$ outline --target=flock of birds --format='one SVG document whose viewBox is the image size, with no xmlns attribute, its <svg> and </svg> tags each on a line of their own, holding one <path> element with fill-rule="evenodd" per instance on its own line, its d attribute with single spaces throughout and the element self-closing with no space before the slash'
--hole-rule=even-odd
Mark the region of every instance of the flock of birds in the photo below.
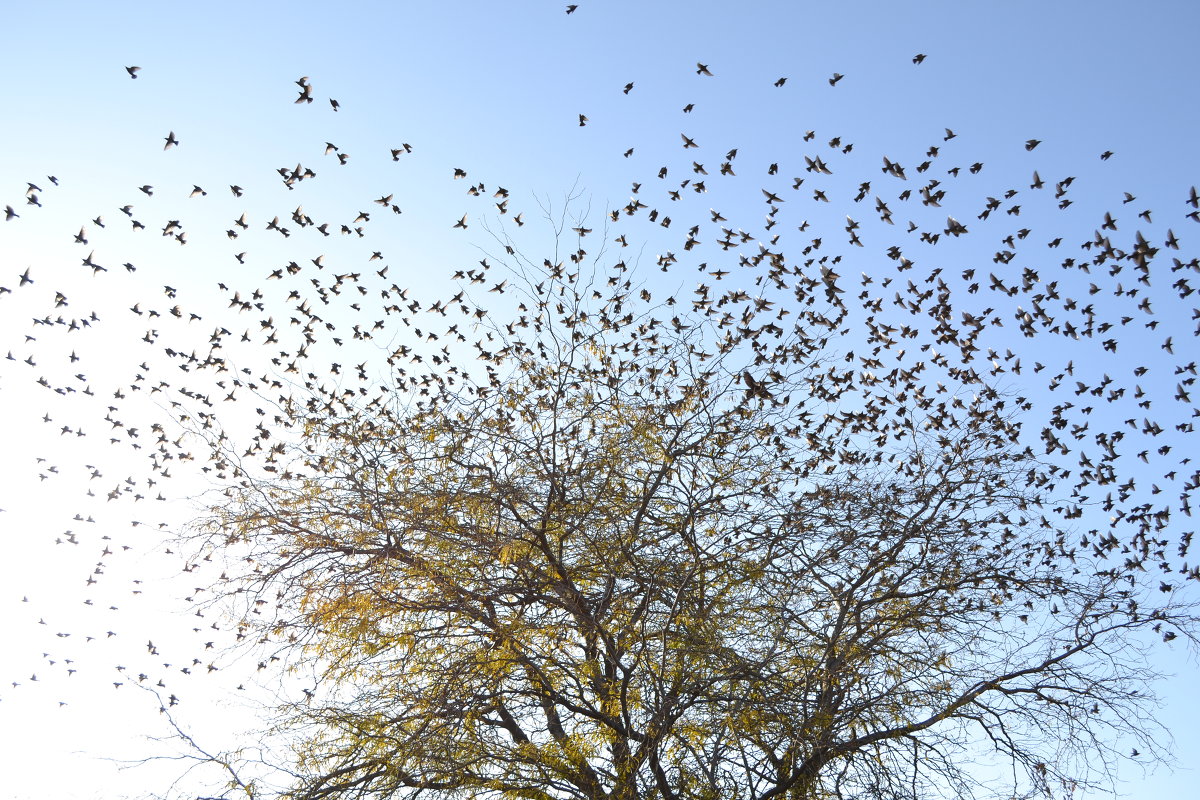
<svg viewBox="0 0 1200 800">
<path fill-rule="evenodd" d="M 1128 192 L 1078 242 L 1036 231 L 1048 215 L 1071 210 L 1079 186 L 1071 175 L 1010 177 L 975 197 L 985 165 L 963 155 L 959 138 L 949 129 L 914 162 L 878 158 L 868 167 L 845 134 L 808 132 L 771 162 L 743 164 L 735 147 L 714 152 L 683 131 L 662 167 L 633 183 L 628 201 L 600 219 L 575 219 L 558 231 L 566 256 L 555 262 L 525 252 L 518 242 L 527 214 L 515 193 L 448 165 L 445 180 L 462 186 L 469 208 L 444 224 L 449 235 L 486 225 L 497 251 L 469 266 L 452 266 L 446 295 L 426 299 L 391 275 L 380 220 L 402 215 L 399 193 L 388 192 L 339 220 L 313 220 L 300 206 L 258 219 L 243 210 L 224 232 L 243 281 L 221 280 L 224 309 L 194 304 L 171 282 L 130 302 L 126 322 L 146 330 L 141 341 L 107 343 L 130 362 L 86 365 L 61 335 L 104 337 L 110 319 L 75 311 L 80 277 L 142 279 L 137 266 L 104 249 L 105 214 L 70 223 L 80 265 L 33 265 L 0 279 L 0 312 L 30 319 L 20 337 L 3 343 L 3 392 L 65 402 L 42 417 L 47 437 L 84 439 L 101 420 L 104 444 L 141 464 L 144 472 L 112 478 L 98 460 L 81 469 L 98 490 L 79 502 L 140 515 L 141 503 L 167 499 L 173 481 L 186 474 L 226 483 L 263 470 L 279 480 L 299 480 L 282 461 L 282 441 L 304 413 L 386 418 L 401 395 L 420 407 L 450 395 L 486 398 L 517 360 L 545 358 L 545 337 L 591 337 L 601 344 L 614 377 L 648 399 L 665 397 L 691 364 L 733 404 L 769 409 L 777 424 L 766 435 L 797 443 L 796 478 L 879 466 L 911 471 L 894 448 L 920 430 L 934 441 L 976 429 L 984 417 L 1039 456 L 1027 482 L 1050 501 L 1040 521 L 1057 532 L 1046 557 L 1094 560 L 1168 595 L 1200 573 L 1189 553 L 1191 498 L 1200 485 L 1200 470 L 1192 460 L 1198 364 L 1191 342 L 1200 330 L 1194 295 L 1200 259 L 1183 257 L 1184 227 L 1200 222 L 1200 199 L 1194 186 L 1168 208 L 1144 210 Z M 171 707 L 180 701 L 182 678 L 221 669 L 222 642 L 256 637 L 253 603 L 242 620 L 200 619 L 194 627 L 198 651 L 163 661 L 152 638 L 138 668 L 118 665 L 111 683 L 155 686 Z M 64 547 L 93 547 L 98 557 L 85 583 L 89 593 L 124 552 L 146 548 L 143 531 L 161 526 L 134 518 L 129 541 L 88 506 L 59 540 Z M 114 210 L 133 232 L 188 246 L 190 230 L 171 216 L 150 220 L 135 210 L 158 190 L 145 183 Z M 77 672 L 63 642 L 124 636 L 117 621 L 105 630 L 79 630 L 70 618 L 48 621 L 47 670 Z M 60 178 L 46 175 L 4 206 L 8 226 L 53 211 Z M 735 180 L 760 189 L 762 216 L 713 206 Z M 283 185 L 294 193 L 319 192 L 324 170 L 298 164 L 276 170 Z M 204 557 L 186 556 L 183 567 L 201 617 L 208 606 Z M 357 264 L 320 254 L 330 237 L 372 241 Z M 253 233 L 275 237 L 270 250 L 293 254 L 266 268 L 240 245 Z M 989 266 L 939 267 L 964 241 L 990 257 Z M 819 230 L 806 219 L 838 204 L 848 210 L 842 230 Z M 641 240 L 659 248 L 653 270 L 638 272 L 632 256 Z M 314 156 L 346 165 L 350 156 L 333 142 L 312 142 Z M 29 467 L 48 481 L 73 468 L 49 458 Z M 419 157 L 409 143 L 376 155 L 384 163 Z M 302 76 L 294 103 L 312 105 L 315 84 Z M 170 130 L 163 150 L 185 151 L 187 136 Z M 35 683 L 37 674 L 8 679 L 12 691 Z M 696 79 L 711 80 L 718 71 L 697 61 Z M 1033 153 L 1042 142 L 1032 137 L 1013 146 Z M 239 203 L 246 190 L 231 184 L 228 197 Z M 188 200 L 211 196 L 193 183 Z M 141 66 L 126 66 L 130 80 L 144 76 Z"/>
</svg>

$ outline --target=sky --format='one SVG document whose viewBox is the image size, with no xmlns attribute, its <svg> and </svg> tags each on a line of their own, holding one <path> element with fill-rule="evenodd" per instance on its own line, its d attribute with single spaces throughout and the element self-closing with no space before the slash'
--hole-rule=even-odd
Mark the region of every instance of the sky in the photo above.
<svg viewBox="0 0 1200 800">
<path fill-rule="evenodd" d="M 257 704 L 303 684 L 303 674 L 254 684 L 254 663 L 222 660 L 214 646 L 194 665 L 195 641 L 227 632 L 216 617 L 181 621 L 203 580 L 182 576 L 161 531 L 183 530 L 219 484 L 199 479 L 161 495 L 139 472 L 155 432 L 133 420 L 174 413 L 169 392 L 129 391 L 116 425 L 98 401 L 83 415 L 77 398 L 180 369 L 162 350 L 203 348 L 214 326 L 230 319 L 229 290 L 298 260 L 293 209 L 330 224 L 335 235 L 308 244 L 334 270 L 378 270 L 415 292 L 441 290 L 450 271 L 470 268 L 502 247 L 505 235 L 533 250 L 549 246 L 544 216 L 586 219 L 603 233 L 603 215 L 628 203 L 635 183 L 681 226 L 718 211 L 738 226 L 760 223 L 769 164 L 778 162 L 784 186 L 805 173 L 801 154 L 820 155 L 834 168 L 829 204 L 791 202 L 816 236 L 845 241 L 845 218 L 875 216 L 850 199 L 859 180 L 883 181 L 881 155 L 912 168 L 939 146 L 937 169 L 962 165 L 954 184 L 975 200 L 1028 184 L 1035 169 L 1047 183 L 1075 177 L 1074 206 L 1059 214 L 1047 197 L 1028 201 L 1022 221 L 1038 239 L 1086 240 L 1107 208 L 1119 209 L 1128 227 L 1144 207 L 1196 253 L 1185 199 L 1200 177 L 1193 42 L 1200 10 L 1194 2 L 948 2 L 760 3 L 581 1 L 571 15 L 560 2 L 357 2 L 338 6 L 301 1 L 285 3 L 109 4 L 61 2 L 7 4 L 1 36 L 0 204 L 20 215 L 0 227 L 0 324 L 0 404 L 9 423 L 0 446 L 1 628 L 7 644 L 0 656 L 0 797 L 143 797 L 160 791 L 181 761 L 117 770 L 117 763 L 164 751 L 141 737 L 170 734 L 157 699 L 139 687 L 136 673 L 166 675 L 163 698 L 178 693 L 199 739 L 222 743 L 231 731 L 260 726 Z M 1180 646 L 1161 649 L 1163 714 L 1183 766 L 1200 756 L 1195 663 Z M 1133 761 L 1120 767 L 1124 797 L 1186 796 L 1194 771 L 1144 773 Z M 950 272 L 995 270 L 991 246 L 951 241 L 921 256 Z M 629 249 L 655 293 L 695 279 L 658 276 L 654 258 L 667 234 L 661 226 Z M 268 346 L 259 332 L 264 310 L 233 315 L 250 340 L 235 356 L 258 371 Z M 841 271 L 874 275 L 891 268 L 878 236 Z M 1155 337 L 1129 331 L 1121 352 L 1167 363 Z M 1080 348 L 1078 379 L 1092 383 L 1115 368 Z M 402 340 L 357 345 L 354 361 L 375 364 Z M 708 193 L 682 186 L 680 201 L 665 199 L 664 186 L 702 179 L 691 163 L 706 164 Z M 734 147 L 736 170 L 763 178 L 723 183 L 717 169 Z M 947 209 L 905 208 L 901 214 L 938 227 Z M 287 187 L 276 170 L 301 164 L 317 175 Z M 1028 353 L 1026 361 L 1076 358 L 1069 349 Z M 258 419 L 248 410 L 228 423 L 251 429 Z M 1163 314 L 1187 314 L 1189 302 L 1163 303 Z M 295 103 L 303 75 L 315 102 Z M 511 208 L 500 214 L 494 191 L 507 189 Z M 959 218 L 973 226 L 978 206 L 967 203 Z M 1174 391 L 1155 371 L 1146 388 Z M 264 229 L 274 215 L 292 236 Z M 31 324 L 46 315 L 81 324 Z M 330 320 L 353 323 L 335 304 Z M 366 227 L 369 237 L 336 233 Z"/>
</svg>

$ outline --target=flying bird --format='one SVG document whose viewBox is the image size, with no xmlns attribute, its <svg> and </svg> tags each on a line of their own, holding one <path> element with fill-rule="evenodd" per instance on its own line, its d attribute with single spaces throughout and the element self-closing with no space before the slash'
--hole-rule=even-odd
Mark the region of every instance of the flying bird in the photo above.
<svg viewBox="0 0 1200 800">
<path fill-rule="evenodd" d="M 745 393 L 747 399 L 754 397 L 769 401 L 773 399 L 773 395 L 747 371 L 743 371 L 742 376 L 743 381 L 746 385 Z"/>
<path fill-rule="evenodd" d="M 301 87 L 299 95 L 295 101 L 296 104 L 305 103 L 311 104 L 313 102 L 312 91 L 312 86 L 308 81 L 308 77 L 302 77 L 294 82 Z"/>
</svg>

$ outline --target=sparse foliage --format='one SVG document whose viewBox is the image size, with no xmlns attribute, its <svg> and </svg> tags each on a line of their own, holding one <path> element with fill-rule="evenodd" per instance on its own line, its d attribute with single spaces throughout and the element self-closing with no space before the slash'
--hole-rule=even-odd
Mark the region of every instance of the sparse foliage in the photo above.
<svg viewBox="0 0 1200 800">
<path fill-rule="evenodd" d="M 274 470 L 228 493 L 201 538 L 216 547 L 247 551 L 256 568 L 231 586 L 275 603 L 270 628 L 318 666 L 319 684 L 290 710 L 300 740 L 297 797 L 389 797 L 429 791 L 474 797 L 683 798 L 915 796 L 939 790 L 969 793 L 978 779 L 965 764 L 989 749 L 1021 768 L 1025 790 L 1104 779 L 1126 725 L 1147 712 L 1139 630 L 1189 622 L 1168 604 L 1140 611 L 1138 587 L 1073 551 L 1032 479 L 1044 467 L 1021 443 L 1008 398 L 982 383 L 971 397 L 957 396 L 958 425 L 937 425 L 930 414 L 851 412 L 851 387 L 829 365 L 825 315 L 838 315 L 832 292 L 814 280 L 795 288 L 799 321 L 784 330 L 766 297 L 746 298 L 737 326 L 718 324 L 702 313 L 662 322 L 636 288 L 546 262 L 538 269 L 513 252 L 510 265 L 523 299 L 514 325 L 497 326 L 483 384 L 436 382 L 420 400 L 363 403 L 330 393 L 285 410 L 299 425 L 291 444 L 270 449 Z M 894 412 L 895 396 L 877 401 Z"/>
</svg>

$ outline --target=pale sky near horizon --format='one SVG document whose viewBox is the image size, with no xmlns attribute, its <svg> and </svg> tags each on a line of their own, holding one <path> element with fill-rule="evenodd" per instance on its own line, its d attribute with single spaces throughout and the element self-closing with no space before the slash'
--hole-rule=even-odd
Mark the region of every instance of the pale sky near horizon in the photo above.
<svg viewBox="0 0 1200 800">
<path fill-rule="evenodd" d="M 166 735 L 155 700 L 133 685 L 152 648 L 181 655 L 215 620 L 177 621 L 194 586 L 168 568 L 153 530 L 186 525 L 192 505 L 155 498 L 162 487 L 141 484 L 123 495 L 120 532 L 87 517 L 134 474 L 107 446 L 110 435 L 132 443 L 129 420 L 114 434 L 92 419 L 85 437 L 60 428 L 71 399 L 38 387 L 39 373 L 76 388 L 135 382 L 149 331 L 172 327 L 127 310 L 206 309 L 229 300 L 215 285 L 229 276 L 264 275 L 286 264 L 263 222 L 300 204 L 311 217 L 353 227 L 355 214 L 370 211 L 372 236 L 330 238 L 328 261 L 346 263 L 382 249 L 392 279 L 431 288 L 448 266 L 471 265 L 497 245 L 494 200 L 464 197 L 473 181 L 506 188 L 531 222 L 574 190 L 595 219 L 628 201 L 633 180 L 651 190 L 660 164 L 672 163 L 671 181 L 700 177 L 676 165 L 705 161 L 709 195 L 685 191 L 684 201 L 758 223 L 764 211 L 757 182 L 719 193 L 717 171 L 727 149 L 738 147 L 737 169 L 764 174 L 772 161 L 803 177 L 802 152 L 838 161 L 845 196 L 812 210 L 813 235 L 844 242 L 844 215 L 871 213 L 848 199 L 859 178 L 880 182 L 880 155 L 915 166 L 932 144 L 943 149 L 939 169 L 959 164 L 981 198 L 1007 184 L 1027 186 L 1034 169 L 1048 182 L 1077 177 L 1076 208 L 1056 218 L 1020 217 L 1037 239 L 1090 237 L 1097 209 L 1119 208 L 1131 230 L 1142 207 L 1180 236 L 1183 259 L 1196 255 L 1197 224 L 1185 218 L 1188 187 L 1200 183 L 1200 108 L 1194 65 L 1200 6 L 1186 0 L 1138 4 L 1107 1 L 744 3 L 584 0 L 567 16 L 564 2 L 362 2 L 340 6 L 301 1 L 192 4 L 56 2 L 8 4 L 1 29 L 0 203 L 20 215 L 0 229 L 0 308 L 0 355 L 0 405 L 10 423 L 0 442 L 0 536 L 7 542 L 0 568 L 0 798 L 143 797 L 159 791 L 176 762 L 117 772 L 105 758 L 134 759 L 149 751 L 138 735 Z M 1155 665 L 1176 676 L 1160 687 L 1181 770 L 1144 775 L 1135 761 L 1120 765 L 1121 793 L 1134 800 L 1189 795 L 1200 759 L 1200 673 L 1181 640 L 1161 649 Z M 174 679 L 194 694 L 178 710 L 209 742 L 257 719 L 232 685 L 178 674 L 187 665 L 166 654 Z M 32 314 L 99 315 L 95 333 L 28 324 Z M 287 189 L 277 169 L 310 166 L 319 178 Z M 866 273 L 885 265 L 878 246 L 844 274 Z M 172 218 L 188 229 L 187 247 L 159 235 Z M 223 674 L 254 676 L 254 664 L 209 661 Z M 225 234 L 247 207 L 254 225 L 235 241 Z M 313 86 L 314 104 L 294 104 L 301 75 Z M 203 319 L 179 340 L 203 343 L 211 327 Z M 42 354 L 55 347 L 80 359 L 51 366 Z M 994 267 L 990 249 L 975 254 L 981 276 Z M 79 261 L 90 254 L 109 271 L 95 275 Z M 402 215 L 372 203 L 389 193 Z M 262 315 L 254 311 L 240 323 L 253 332 Z M 27 183 L 36 184 L 40 207 L 27 202 Z M 146 394 L 143 401 L 164 409 L 170 399 Z M 1100 362 L 1080 364 L 1081 371 L 1112 371 Z M 650 243 L 641 268 L 656 272 Z M 196 483 L 185 492 L 196 497 L 213 486 Z M 529 224 L 515 236 L 545 236 Z M 681 132 L 700 147 L 681 150 Z M 215 713 L 183 715 L 206 703 Z M 468 231 L 451 227 L 465 211 Z"/>
</svg>

